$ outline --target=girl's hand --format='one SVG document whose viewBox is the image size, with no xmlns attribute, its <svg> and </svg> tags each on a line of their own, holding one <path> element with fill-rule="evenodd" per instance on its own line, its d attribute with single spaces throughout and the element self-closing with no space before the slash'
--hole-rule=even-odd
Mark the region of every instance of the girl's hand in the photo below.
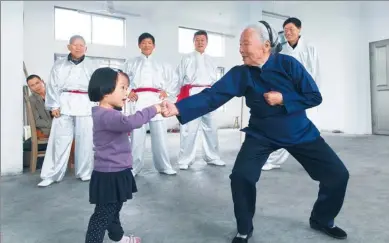
<svg viewBox="0 0 389 243">
<path fill-rule="evenodd" d="M 157 113 L 158 114 L 160 114 L 162 110 L 162 108 L 160 104 L 155 104 L 157 105 L 153 105 L 156 107 Z"/>
<path fill-rule="evenodd" d="M 138 100 L 138 95 L 133 91 L 131 91 L 128 97 L 128 99 L 129 101 L 134 102 Z"/>
</svg>

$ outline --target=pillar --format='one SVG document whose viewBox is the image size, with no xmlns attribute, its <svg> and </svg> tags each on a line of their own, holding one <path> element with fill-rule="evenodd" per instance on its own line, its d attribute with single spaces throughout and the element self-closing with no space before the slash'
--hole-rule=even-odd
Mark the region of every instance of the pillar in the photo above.
<svg viewBox="0 0 389 243">
<path fill-rule="evenodd" d="M 12 175 L 22 173 L 23 169 L 23 92 L 22 87 L 25 79 L 23 71 L 23 1 L 1 1 L 1 175 Z"/>
</svg>

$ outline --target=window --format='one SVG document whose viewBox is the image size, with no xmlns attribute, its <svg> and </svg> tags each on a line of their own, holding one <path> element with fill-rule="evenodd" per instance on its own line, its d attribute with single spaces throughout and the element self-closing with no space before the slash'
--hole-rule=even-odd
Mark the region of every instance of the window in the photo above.
<svg viewBox="0 0 389 243">
<path fill-rule="evenodd" d="M 217 67 L 217 80 L 221 79 L 220 78 L 224 76 L 225 72 L 225 71 L 224 67 Z"/>
<path fill-rule="evenodd" d="M 270 24 L 278 33 L 278 35 L 279 41 L 282 45 L 286 43 L 286 40 L 284 35 L 283 26 L 284 21 L 289 18 L 289 16 L 285 16 L 280 14 L 266 11 L 262 11 L 262 20 L 263 20 Z"/>
<path fill-rule="evenodd" d="M 125 46 L 124 39 L 124 28 L 125 28 L 123 19 L 107 17 L 104 16 L 92 15 L 92 43 L 97 44 L 108 45 L 121 46 Z"/>
<path fill-rule="evenodd" d="M 125 46 L 125 19 L 123 18 L 107 16 L 95 14 L 85 13 L 75 10 L 61 8 L 55 7 L 55 39 L 67 41 L 74 35 L 82 35 L 87 43 L 117 46 Z"/>
<path fill-rule="evenodd" d="M 96 60 L 100 63 L 100 67 L 108 67 L 117 68 L 121 68 L 124 63 L 125 63 L 125 59 L 110 58 L 104 57 L 99 57 L 87 56 L 88 58 Z M 67 58 L 68 54 L 60 54 L 56 53 L 55 55 L 54 53 L 54 61 L 56 61 L 58 59 Z"/>
<path fill-rule="evenodd" d="M 224 76 L 225 72 L 225 71 L 224 67 L 217 67 L 217 80 L 221 80 L 219 79 Z M 224 105 L 222 106 L 217 109 L 217 111 L 226 112 L 226 105 Z"/>
<path fill-rule="evenodd" d="M 208 45 L 205 51 L 205 52 L 211 56 L 216 57 L 224 57 L 225 55 L 225 38 L 224 36 L 220 34 L 207 32 L 208 34 Z M 193 37 L 195 32 L 199 30 L 181 27 L 179 27 L 179 31 L 178 35 L 179 39 L 179 53 L 185 54 L 188 53 L 192 52 L 194 49 Z"/>
<path fill-rule="evenodd" d="M 77 11 L 70 10 L 59 8 L 55 8 L 55 40 L 63 40 L 68 41 L 72 35 L 80 35 L 84 37 L 87 43 L 91 43 L 91 20 L 90 15 L 77 12 Z"/>
<path fill-rule="evenodd" d="M 208 34 L 208 45 L 206 51 L 210 56 L 217 57 L 224 57 L 225 55 L 225 40 L 224 36 L 217 34 Z"/>
<path fill-rule="evenodd" d="M 286 37 L 285 39 L 284 31 L 280 31 L 278 32 L 279 40 L 280 44 L 283 45 L 287 42 Z"/>
</svg>

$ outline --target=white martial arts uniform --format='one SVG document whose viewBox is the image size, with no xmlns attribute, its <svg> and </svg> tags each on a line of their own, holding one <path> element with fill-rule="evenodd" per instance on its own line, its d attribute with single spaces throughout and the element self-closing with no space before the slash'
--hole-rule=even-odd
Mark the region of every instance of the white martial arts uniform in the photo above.
<svg viewBox="0 0 389 243">
<path fill-rule="evenodd" d="M 47 91 L 45 105 L 48 110 L 60 109 L 60 117 L 53 119 L 52 127 L 44 160 L 41 172 L 42 181 L 38 186 L 46 186 L 56 181 L 58 182 L 62 180 L 66 171 L 70 154 L 73 139 L 75 139 L 75 171 L 76 177 L 86 181 L 90 179 L 93 168 L 93 124 L 91 116 L 91 108 L 93 104 L 89 99 L 87 92 L 90 78 L 94 71 L 99 65 L 87 58 L 77 65 L 67 58 L 56 61 L 51 71 L 50 77 L 47 86 Z"/>
<path fill-rule="evenodd" d="M 285 43 L 281 52 L 283 54 L 292 56 L 298 60 L 305 68 L 315 81 L 320 88 L 319 79 L 319 67 L 318 54 L 316 48 L 311 44 L 305 41 L 301 35 L 297 44 L 296 48 L 291 47 L 288 42 Z M 285 162 L 289 156 L 289 153 L 284 149 L 280 149 L 273 152 L 269 157 L 266 163 L 262 169 L 265 170 L 269 170 L 275 168 L 279 168 L 281 164 Z M 312 120 L 317 125 L 318 108 L 314 107 L 306 111 L 308 118 Z"/>
<path fill-rule="evenodd" d="M 219 152 L 219 148 L 217 130 L 217 126 L 213 119 L 213 112 L 207 114 L 188 123 L 180 126 L 180 150 L 178 158 L 178 163 L 181 169 L 187 169 L 194 162 L 196 154 L 196 142 L 199 130 L 201 129 L 202 133 L 202 138 L 203 158 L 208 164 L 221 165 L 221 166 L 226 164 L 220 159 Z M 199 93 L 206 88 L 213 85 L 217 80 L 217 68 L 210 56 L 204 53 L 202 54 L 196 51 L 184 56 L 183 57 L 176 71 L 178 78 L 177 90 L 179 90 L 187 84 L 189 88 L 189 95 L 193 95 Z"/>
<path fill-rule="evenodd" d="M 162 102 L 159 91 L 164 91 L 169 95 L 171 95 L 172 82 L 175 81 L 174 75 L 174 70 L 168 65 L 158 61 L 151 55 L 148 57 L 142 55 L 126 62 L 122 70 L 128 74 L 130 81 L 129 90 L 137 91 L 138 99 L 136 102 L 127 102 L 126 107 L 126 113 L 135 114 L 135 112 L 152 105 L 158 104 Z M 167 174 L 176 174 L 171 165 L 167 145 L 167 128 L 163 117 L 158 113 L 149 123 L 151 139 L 151 146 L 154 165 L 157 171 Z M 144 165 L 144 150 L 145 146 L 147 123 L 140 128 L 134 130 L 131 134 L 130 138 L 132 142 L 133 168 L 133 175 L 139 174 Z M 156 89 L 157 92 L 149 91 L 139 91 L 143 88 L 150 89 Z"/>
</svg>

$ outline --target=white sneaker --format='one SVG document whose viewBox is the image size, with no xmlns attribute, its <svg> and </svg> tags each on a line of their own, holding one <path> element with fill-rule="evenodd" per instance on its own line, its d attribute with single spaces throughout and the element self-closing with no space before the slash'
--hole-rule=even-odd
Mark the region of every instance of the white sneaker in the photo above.
<svg viewBox="0 0 389 243">
<path fill-rule="evenodd" d="M 180 164 L 179 167 L 180 170 L 187 170 L 189 167 L 189 165 L 184 164 Z"/>
<path fill-rule="evenodd" d="M 90 181 L 91 177 L 92 176 L 87 176 L 85 177 L 84 177 L 79 178 L 83 181 Z"/>
<path fill-rule="evenodd" d="M 174 170 L 172 169 L 169 169 L 159 172 L 165 174 L 170 175 L 175 175 L 178 173 Z"/>
<path fill-rule="evenodd" d="M 224 161 L 220 160 L 214 160 L 207 162 L 209 164 L 219 166 L 225 166 L 226 165 Z"/>
<path fill-rule="evenodd" d="M 137 173 L 135 170 L 131 170 L 131 171 L 133 175 L 133 177 L 135 177 L 139 174 L 139 170 Z"/>
<path fill-rule="evenodd" d="M 45 179 L 41 181 L 38 185 L 38 187 L 46 187 L 52 184 L 53 183 L 55 182 L 51 179 Z"/>
<path fill-rule="evenodd" d="M 263 172 L 264 171 L 268 171 L 273 169 L 277 169 L 281 167 L 280 165 L 275 165 L 267 163 L 262 167 Z"/>
</svg>

